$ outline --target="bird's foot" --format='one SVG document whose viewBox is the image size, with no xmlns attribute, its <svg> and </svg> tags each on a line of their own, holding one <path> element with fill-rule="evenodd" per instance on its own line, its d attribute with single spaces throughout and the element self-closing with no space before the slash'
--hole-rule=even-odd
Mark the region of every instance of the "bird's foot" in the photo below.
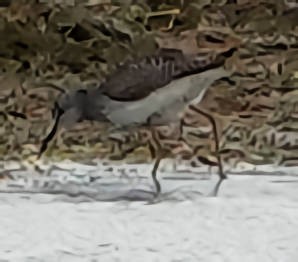
<svg viewBox="0 0 298 262">
<path fill-rule="evenodd" d="M 159 183 L 157 180 L 154 182 L 158 182 L 153 184 L 155 184 L 154 190 L 155 190 L 155 192 L 153 191 L 152 193 L 153 195 L 151 199 L 149 200 L 148 200 L 147 204 L 155 204 L 161 202 L 162 198 L 161 192 L 161 188 Z"/>
<path fill-rule="evenodd" d="M 157 194 L 156 192 L 153 197 L 151 198 L 153 199 L 148 200 L 146 204 L 149 205 L 160 203 L 163 199 L 161 194 L 159 193 Z"/>
<path fill-rule="evenodd" d="M 214 188 L 208 195 L 208 196 L 213 197 L 214 197 L 218 196 L 218 192 L 221 185 L 224 180 L 228 178 L 224 177 L 221 177 L 217 183 L 216 184 Z"/>
</svg>

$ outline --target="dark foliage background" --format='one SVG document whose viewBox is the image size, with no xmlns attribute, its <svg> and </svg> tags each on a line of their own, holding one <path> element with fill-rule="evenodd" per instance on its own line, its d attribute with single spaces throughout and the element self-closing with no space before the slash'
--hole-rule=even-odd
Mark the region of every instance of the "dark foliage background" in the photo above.
<svg viewBox="0 0 298 262">
<path fill-rule="evenodd" d="M 60 93 L 59 88 L 67 89 L 96 86 L 119 62 L 152 53 L 157 47 L 172 47 L 181 49 L 185 52 L 212 52 L 219 53 L 236 46 L 238 50 L 226 63 L 234 72 L 231 78 L 216 82 L 208 92 L 200 106 L 213 113 L 220 127 L 221 141 L 221 150 L 225 161 L 231 164 L 243 161 L 255 164 L 274 163 L 281 165 L 297 165 L 297 144 L 298 58 L 298 9 L 294 2 L 283 0 L 265 0 L 145 1 L 126 1 L 100 0 L 78 1 L 73 0 L 39 1 L 20 0 L 16 1 L 1 1 L 0 14 L 0 153 L 2 160 L 35 160 L 40 143 L 51 123 L 51 110 L 53 102 Z M 85 122 L 66 132 L 60 133 L 48 152 L 47 156 L 55 159 L 68 158 L 80 161 L 100 157 L 138 162 L 150 160 L 148 145 L 139 142 L 149 135 L 146 129 L 130 135 L 123 134 L 111 141 L 104 139 L 107 130 L 102 124 Z M 175 143 L 175 132 L 168 127 L 160 129 L 163 143 L 172 144 L 175 153 L 187 152 L 187 158 L 195 165 L 201 156 L 213 158 L 214 142 L 207 120 L 188 110 L 185 114 L 186 130 L 184 135 L 188 144 Z M 10 110 L 24 113 L 28 119 L 20 119 L 7 114 Z"/>
</svg>

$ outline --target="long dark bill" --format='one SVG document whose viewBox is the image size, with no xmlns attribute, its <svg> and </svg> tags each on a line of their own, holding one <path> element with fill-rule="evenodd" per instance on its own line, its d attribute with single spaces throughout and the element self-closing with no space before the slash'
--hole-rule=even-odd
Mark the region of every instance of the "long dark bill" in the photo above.
<svg viewBox="0 0 298 262">
<path fill-rule="evenodd" d="M 57 131 L 59 123 L 60 117 L 63 115 L 64 111 L 59 107 L 57 103 L 55 103 L 56 117 L 54 125 L 52 129 L 48 135 L 42 142 L 42 143 L 38 156 L 38 160 L 41 156 L 46 150 L 48 146 L 48 144 L 54 137 Z"/>
</svg>

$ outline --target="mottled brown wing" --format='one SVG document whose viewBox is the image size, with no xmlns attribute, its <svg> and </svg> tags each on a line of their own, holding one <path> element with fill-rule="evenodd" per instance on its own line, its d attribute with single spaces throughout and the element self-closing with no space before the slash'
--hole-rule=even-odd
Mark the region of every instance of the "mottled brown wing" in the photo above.
<svg viewBox="0 0 298 262">
<path fill-rule="evenodd" d="M 172 80 L 175 69 L 175 63 L 174 59 L 168 59 L 161 57 L 148 57 L 142 60 L 135 63 L 131 63 L 120 66 L 113 74 L 109 76 L 105 82 L 101 86 L 102 92 L 106 95 L 113 99 L 121 101 L 132 101 L 144 98 L 145 97 L 155 90 L 163 86 L 164 86 Z"/>
<path fill-rule="evenodd" d="M 100 87 L 102 93 L 115 100 L 122 101 L 133 101 L 144 98 L 154 91 L 164 86 L 173 80 L 193 73 L 197 73 L 222 65 L 225 59 L 223 56 L 219 56 L 215 59 L 211 56 L 207 55 L 203 56 L 202 55 L 184 56 L 181 51 L 169 49 L 170 50 L 161 50 L 155 56 L 147 57 L 135 63 L 127 63 L 121 66 L 111 75 L 107 79 Z"/>
</svg>

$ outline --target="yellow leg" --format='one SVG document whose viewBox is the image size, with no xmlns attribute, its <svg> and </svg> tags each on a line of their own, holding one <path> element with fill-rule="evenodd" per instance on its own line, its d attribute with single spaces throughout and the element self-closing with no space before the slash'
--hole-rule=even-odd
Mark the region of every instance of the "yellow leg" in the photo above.
<svg viewBox="0 0 298 262">
<path fill-rule="evenodd" d="M 158 157 L 155 162 L 154 165 L 151 175 L 152 175 L 152 178 L 155 186 L 156 192 L 156 196 L 158 196 L 160 194 L 161 190 L 161 186 L 156 176 L 157 176 L 157 171 L 160 163 L 162 159 L 162 157 Z"/>
<path fill-rule="evenodd" d="M 158 168 L 160 164 L 161 160 L 165 158 L 168 152 L 167 150 L 163 149 L 163 148 L 159 140 L 159 138 L 157 132 L 154 128 L 151 128 L 152 140 L 156 146 L 154 147 L 151 143 L 151 145 L 155 152 L 151 152 L 155 154 L 155 159 L 156 159 L 151 173 L 153 181 L 155 186 L 156 192 L 156 196 L 158 196 L 160 194 L 161 190 L 161 186 L 157 178 L 157 174 Z"/>
<path fill-rule="evenodd" d="M 216 123 L 213 117 L 209 114 L 194 106 L 195 105 L 190 105 L 189 108 L 194 111 L 206 117 L 210 122 L 212 126 L 215 142 L 216 156 L 218 163 L 219 171 L 218 176 L 219 174 L 219 180 L 216 185 L 213 191 L 213 194 L 211 195 L 217 196 L 219 189 L 220 186 L 223 180 L 227 178 L 226 174 L 224 173 L 223 168 L 221 157 L 219 151 L 219 140 L 218 136 Z"/>
</svg>

